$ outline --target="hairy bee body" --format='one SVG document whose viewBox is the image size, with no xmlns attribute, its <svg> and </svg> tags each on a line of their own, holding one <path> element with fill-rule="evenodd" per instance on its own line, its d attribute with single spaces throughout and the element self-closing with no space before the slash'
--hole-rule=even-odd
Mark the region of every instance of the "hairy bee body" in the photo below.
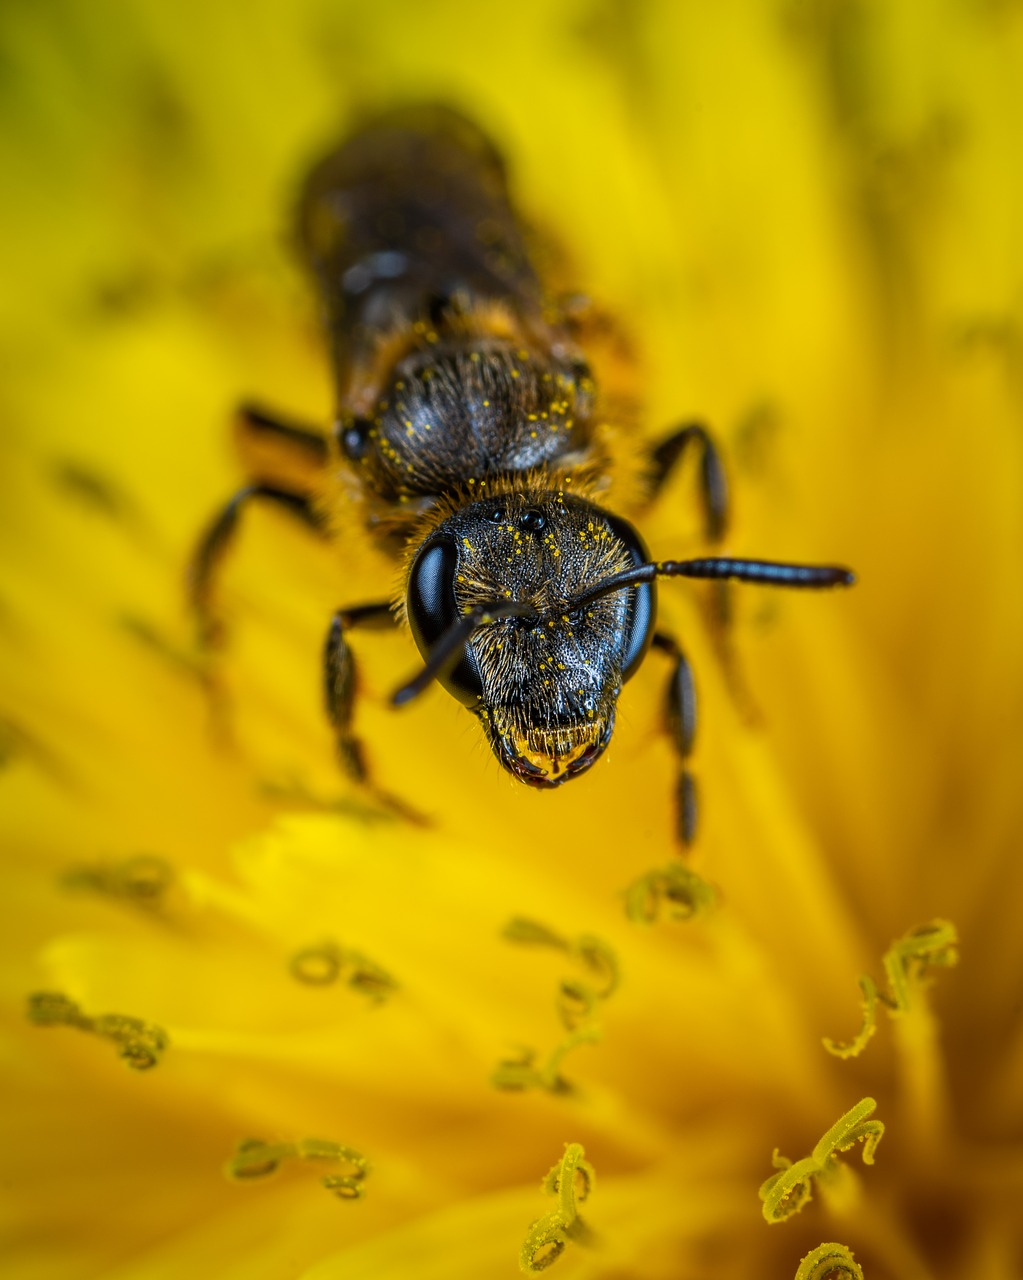
<svg viewBox="0 0 1023 1280">
<path fill-rule="evenodd" d="M 588 477 L 605 465 L 594 422 L 598 399 L 588 363 L 539 281 L 528 254 L 524 229 L 510 206 L 503 164 L 485 136 L 463 117 L 439 106 L 391 112 L 348 140 L 313 169 L 298 210 L 300 241 L 318 286 L 332 347 L 340 411 L 335 434 L 340 464 L 365 492 L 368 525 L 385 545 L 408 548 L 407 577 L 398 601 L 425 656 L 458 614 L 478 603 L 509 598 L 530 603 L 546 620 L 541 629 L 510 618 L 479 633 L 460 662 L 442 677 L 449 690 L 475 713 L 502 764 L 524 781 L 541 786 L 563 781 L 591 764 L 611 737 L 614 703 L 626 672 L 608 639 L 628 631 L 630 614 L 650 615 L 654 588 L 647 586 L 598 602 L 585 618 L 567 618 L 568 601 L 587 584 L 642 560 L 638 539 L 584 497 Z"/>
<path fill-rule="evenodd" d="M 342 765 L 355 780 L 373 789 L 355 722 L 356 664 L 347 638 L 353 629 L 406 620 L 426 665 L 394 698 L 399 705 L 435 679 L 476 716 L 499 763 L 519 780 L 539 788 L 553 788 L 589 769 L 610 742 L 621 689 L 654 643 L 673 663 L 664 722 L 679 760 L 679 833 L 688 842 L 694 829 L 694 794 L 686 763 L 696 726 L 694 685 L 681 646 L 656 629 L 656 577 L 731 578 L 804 588 L 847 584 L 853 577 L 844 569 L 719 558 L 652 563 L 637 529 L 605 506 L 610 462 L 605 421 L 614 415 L 590 371 L 585 308 L 560 305 L 546 293 L 531 259 L 527 235 L 510 204 L 502 159 L 483 133 L 460 114 L 439 106 L 398 109 L 370 121 L 327 155 L 309 174 L 298 205 L 298 238 L 319 293 L 334 366 L 338 411 L 331 438 L 254 410 L 242 411 L 243 428 L 295 449 L 315 464 L 310 484 L 253 483 L 235 495 L 204 537 L 193 565 L 193 595 L 201 617 L 208 612 L 212 570 L 233 535 L 239 511 L 250 498 L 267 499 L 326 533 L 337 531 L 330 504 L 354 502 L 369 533 L 404 566 L 398 596 L 336 611 L 324 652 L 326 699 Z M 700 487 L 708 534 L 714 540 L 725 531 L 727 497 L 724 472 L 711 436 L 692 423 L 676 430 L 639 460 L 650 502 L 686 451 L 701 453 Z"/>
</svg>

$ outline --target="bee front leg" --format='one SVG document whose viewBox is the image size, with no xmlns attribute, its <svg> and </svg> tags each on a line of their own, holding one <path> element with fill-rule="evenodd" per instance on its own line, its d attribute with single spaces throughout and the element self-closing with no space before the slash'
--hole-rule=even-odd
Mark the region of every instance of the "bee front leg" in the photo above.
<svg viewBox="0 0 1023 1280">
<path fill-rule="evenodd" d="M 653 639 L 653 646 L 673 659 L 673 666 L 666 690 L 664 709 L 664 727 L 671 739 L 680 766 L 676 790 L 677 834 L 682 845 L 688 849 L 694 839 L 697 822 L 697 795 L 695 781 L 687 766 L 695 735 L 697 716 L 695 685 L 690 664 L 675 639 L 663 632 L 656 632 Z"/>
<path fill-rule="evenodd" d="M 324 649 L 324 687 L 326 711 L 335 732 L 338 761 L 347 776 L 387 809 L 419 825 L 424 825 L 424 818 L 399 798 L 377 788 L 371 780 L 362 741 L 353 730 L 354 711 L 357 685 L 357 667 L 355 657 L 346 639 L 346 633 L 354 628 L 383 629 L 396 625 L 389 602 L 378 602 L 336 611 L 332 617 Z"/>
<path fill-rule="evenodd" d="M 723 537 L 728 523 L 728 483 L 722 459 L 712 436 L 701 424 L 693 423 L 677 428 L 649 451 L 646 477 L 648 502 L 655 501 L 676 468 L 694 445 L 700 450 L 700 493 L 704 514 L 706 534 L 710 542 L 719 542 Z"/>
</svg>

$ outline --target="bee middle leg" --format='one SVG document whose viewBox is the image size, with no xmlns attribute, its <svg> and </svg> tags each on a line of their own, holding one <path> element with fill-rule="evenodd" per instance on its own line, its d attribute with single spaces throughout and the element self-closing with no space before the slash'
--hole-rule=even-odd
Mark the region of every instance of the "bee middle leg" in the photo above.
<svg viewBox="0 0 1023 1280">
<path fill-rule="evenodd" d="M 678 776 L 676 788 L 676 829 L 678 838 L 686 850 L 693 843 L 697 822 L 697 794 L 695 781 L 687 765 L 694 741 L 697 719 L 695 686 L 691 667 L 685 655 L 675 639 L 666 633 L 656 632 L 653 638 L 653 646 L 672 660 L 672 671 L 666 688 L 663 712 L 665 729 L 671 739 L 678 761 Z"/>
<path fill-rule="evenodd" d="M 242 511 L 254 503 L 268 503 L 288 513 L 317 533 L 325 533 L 324 521 L 307 495 L 267 484 L 249 484 L 237 491 L 214 518 L 200 540 L 189 565 L 188 580 L 190 602 L 198 624 L 200 645 L 210 648 L 222 638 L 222 629 L 213 604 L 215 575 L 234 539 Z"/>
<path fill-rule="evenodd" d="M 690 423 L 675 429 L 649 451 L 646 477 L 648 502 L 653 503 L 685 456 L 695 448 L 700 452 L 699 486 L 706 536 L 711 543 L 720 542 L 727 530 L 729 515 L 729 497 L 727 477 L 721 455 L 713 437 L 701 423 Z M 742 676 L 731 640 L 732 608 L 732 584 L 724 580 L 710 584 L 705 606 L 705 612 L 718 656 L 724 669 L 731 694 L 745 719 L 752 724 L 758 719 L 756 705 Z"/>
<path fill-rule="evenodd" d="M 297 492 L 308 492 L 313 490 L 328 461 L 329 449 L 326 437 L 312 425 L 272 413 L 255 404 L 245 402 L 237 410 L 235 416 L 235 442 L 250 483 L 262 482 Z"/>
<path fill-rule="evenodd" d="M 332 616 L 324 649 L 324 689 L 327 714 L 335 733 L 338 762 L 345 774 L 385 808 L 419 825 L 424 825 L 426 819 L 398 797 L 380 789 L 372 782 L 362 741 L 354 732 L 353 724 L 357 684 L 357 663 L 345 635 L 354 628 L 380 630 L 397 625 L 389 602 L 381 601 L 338 610 Z"/>
</svg>

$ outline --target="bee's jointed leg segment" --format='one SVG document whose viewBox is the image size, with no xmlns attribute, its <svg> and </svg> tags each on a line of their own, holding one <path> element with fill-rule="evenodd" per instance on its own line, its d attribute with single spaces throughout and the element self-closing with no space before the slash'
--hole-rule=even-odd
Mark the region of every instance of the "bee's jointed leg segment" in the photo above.
<svg viewBox="0 0 1023 1280">
<path fill-rule="evenodd" d="M 653 646 L 671 658 L 673 665 L 666 690 L 664 709 L 664 725 L 672 741 L 679 763 L 679 771 L 676 795 L 677 805 L 677 834 L 683 846 L 689 847 L 694 839 L 697 821 L 697 795 L 695 781 L 687 766 L 695 735 L 697 711 L 695 688 L 691 666 L 674 638 L 662 632 L 656 632 L 653 639 Z"/>
<path fill-rule="evenodd" d="M 720 541 L 726 530 L 728 519 L 728 486 L 724 466 L 713 437 L 701 424 L 692 423 L 675 430 L 650 451 L 647 475 L 648 497 L 651 502 L 655 500 L 691 445 L 696 444 L 700 449 L 700 489 L 707 538 L 713 542 Z"/>
<path fill-rule="evenodd" d="M 280 418 L 251 403 L 244 403 L 236 410 L 236 427 L 245 442 L 273 441 L 277 445 L 304 455 L 309 462 L 325 465 L 328 457 L 328 444 L 323 434 L 310 425 Z"/>
<path fill-rule="evenodd" d="M 241 511 L 254 501 L 264 501 L 277 506 L 299 519 L 314 531 L 324 533 L 324 527 L 321 518 L 305 495 L 265 484 L 251 484 L 235 493 L 214 519 L 199 542 L 190 564 L 188 578 L 190 600 L 198 621 L 201 642 L 208 645 L 217 639 L 219 628 L 212 608 L 213 578 L 235 535 Z"/>
</svg>

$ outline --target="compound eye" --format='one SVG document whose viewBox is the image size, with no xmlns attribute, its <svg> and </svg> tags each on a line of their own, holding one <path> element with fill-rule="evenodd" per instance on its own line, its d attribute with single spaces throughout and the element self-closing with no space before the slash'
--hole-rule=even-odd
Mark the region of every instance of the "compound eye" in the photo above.
<svg viewBox="0 0 1023 1280">
<path fill-rule="evenodd" d="M 645 656 L 653 637 L 654 622 L 656 617 L 656 586 L 652 582 L 629 589 L 628 594 L 630 602 L 624 628 L 625 642 L 622 663 L 622 680 L 627 680 L 635 673 Z M 629 522 L 611 515 L 606 515 L 607 522 L 613 533 L 625 546 L 632 560 L 632 566 L 638 566 L 648 562 L 648 552 L 638 533 Z"/>
<path fill-rule="evenodd" d="M 410 571 L 407 595 L 407 613 L 414 639 L 424 660 L 428 659 L 434 645 L 459 618 L 454 588 L 458 565 L 458 551 L 452 538 L 440 536 L 427 542 L 418 552 Z M 438 680 L 454 697 L 467 706 L 475 706 L 482 695 L 482 684 L 478 665 L 470 650 L 466 648 L 456 664 Z"/>
</svg>

